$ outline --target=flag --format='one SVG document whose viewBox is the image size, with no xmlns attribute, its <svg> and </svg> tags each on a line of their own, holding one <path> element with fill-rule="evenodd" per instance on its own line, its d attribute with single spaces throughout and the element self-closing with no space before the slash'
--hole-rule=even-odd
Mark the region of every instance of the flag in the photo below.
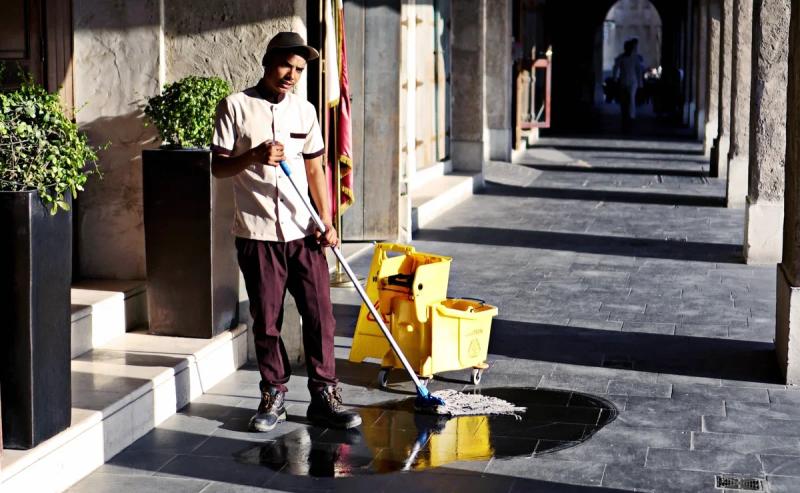
<svg viewBox="0 0 800 493">
<path fill-rule="evenodd" d="M 336 66 L 337 72 L 328 72 L 336 75 L 336 81 L 330 83 L 336 85 L 336 101 L 329 96 L 333 91 L 329 90 L 328 100 L 330 105 L 331 141 L 337 144 L 329 151 L 328 170 L 328 182 L 332 205 L 332 214 L 337 214 L 337 209 L 341 206 L 341 213 L 345 212 L 348 207 L 354 203 L 353 182 L 351 106 L 349 92 L 349 81 L 347 69 L 347 57 L 343 6 L 341 0 L 326 0 L 326 9 L 330 8 L 331 2 L 335 2 L 335 17 L 336 51 L 336 55 L 329 58 L 336 61 L 326 66 Z M 341 201 L 337 205 L 336 198 L 337 186 L 341 194 Z M 336 184 L 336 169 L 338 165 L 340 172 L 340 182 Z"/>
<path fill-rule="evenodd" d="M 337 43 L 336 21 L 332 9 L 332 3 L 337 0 L 324 0 L 324 26 L 325 30 L 324 39 L 325 75 L 326 103 L 329 107 L 333 107 L 337 105 L 340 97 L 339 90 L 338 50 Z"/>
</svg>

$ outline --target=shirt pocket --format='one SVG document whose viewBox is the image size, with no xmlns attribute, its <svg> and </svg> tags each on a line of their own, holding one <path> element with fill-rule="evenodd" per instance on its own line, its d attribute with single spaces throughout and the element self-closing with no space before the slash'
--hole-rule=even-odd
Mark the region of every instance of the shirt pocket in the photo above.
<svg viewBox="0 0 800 493">
<path fill-rule="evenodd" d="M 290 158 L 302 158 L 303 150 L 308 133 L 301 132 L 290 132 L 288 141 L 285 146 L 285 155 Z"/>
</svg>

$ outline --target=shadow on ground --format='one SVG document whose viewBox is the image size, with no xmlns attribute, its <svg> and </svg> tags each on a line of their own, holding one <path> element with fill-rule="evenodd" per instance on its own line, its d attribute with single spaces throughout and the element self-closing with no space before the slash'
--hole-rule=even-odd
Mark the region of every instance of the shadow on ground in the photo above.
<svg viewBox="0 0 800 493">
<path fill-rule="evenodd" d="M 609 366 L 639 371 L 765 383 L 782 383 L 772 343 L 712 338 L 611 331 L 545 324 L 494 319 L 489 349 L 491 354 L 523 359 L 590 366 Z"/>
<path fill-rule="evenodd" d="M 425 229 L 418 233 L 414 240 L 474 244 L 480 244 L 490 246 L 521 247 L 618 256 L 726 263 L 741 263 L 740 245 L 715 243 L 681 241 L 669 239 L 651 239 L 615 236 L 592 235 L 588 234 L 529 230 L 515 230 L 487 227 L 463 227 L 457 226 L 446 229 Z"/>
<path fill-rule="evenodd" d="M 637 192 L 608 190 L 572 189 L 556 187 L 516 187 L 487 181 L 487 187 L 478 194 L 484 195 L 504 197 L 537 198 L 568 200 L 581 200 L 597 202 L 607 202 L 628 203 L 675 206 L 711 207 L 725 207 L 725 199 L 721 197 L 650 192 Z M 588 170 L 594 170 L 598 168 L 574 168 L 575 171 Z M 423 234 L 428 230 L 423 230 L 419 232 Z"/>
<path fill-rule="evenodd" d="M 617 146 L 611 145 L 605 145 L 601 143 L 595 144 L 565 144 L 561 143 L 555 144 L 547 143 L 544 145 L 562 151 L 582 151 L 605 152 L 616 152 L 614 153 L 624 152 L 650 154 L 669 155 L 702 156 L 705 152 L 701 149 L 674 149 L 658 147 Z M 619 140 L 617 135 L 610 139 L 610 141 Z M 684 143 L 689 141 L 683 140 L 675 140 L 679 143 Z"/>
<path fill-rule="evenodd" d="M 641 168 L 627 167 L 605 166 L 589 166 L 567 165 L 541 164 L 521 164 L 523 166 L 543 171 L 566 172 L 572 172 L 596 174 L 618 174 L 641 175 L 652 175 L 690 177 L 707 177 L 709 172 L 700 170 L 684 170 L 672 168 Z M 492 187 L 499 185 L 492 183 Z"/>
</svg>

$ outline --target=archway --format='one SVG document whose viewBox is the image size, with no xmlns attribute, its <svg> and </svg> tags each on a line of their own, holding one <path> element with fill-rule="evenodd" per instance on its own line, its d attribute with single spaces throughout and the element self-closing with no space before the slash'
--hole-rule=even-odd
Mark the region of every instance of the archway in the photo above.
<svg viewBox="0 0 800 493">
<path fill-rule="evenodd" d="M 625 41 L 634 38 L 639 39 L 638 52 L 642 57 L 645 70 L 652 71 L 656 76 L 661 64 L 662 32 L 662 22 L 660 14 L 654 5 L 648 0 L 618 0 L 608 11 L 598 34 L 598 41 L 602 43 L 598 54 L 595 58 L 596 82 L 595 102 L 601 104 L 604 100 L 603 83 L 611 76 L 616 57 L 622 52 Z"/>
</svg>

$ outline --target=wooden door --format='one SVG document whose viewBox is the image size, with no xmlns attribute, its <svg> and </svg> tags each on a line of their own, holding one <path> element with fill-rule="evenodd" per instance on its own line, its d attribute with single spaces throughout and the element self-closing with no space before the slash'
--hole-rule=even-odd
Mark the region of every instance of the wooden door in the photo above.
<svg viewBox="0 0 800 493">
<path fill-rule="evenodd" d="M 344 7 L 352 115 L 353 163 L 355 203 L 344 213 L 342 220 L 343 240 L 394 240 L 398 234 L 400 134 L 399 124 L 400 78 L 400 0 L 345 0 Z"/>
<path fill-rule="evenodd" d="M 72 63 L 72 17 L 71 0 L 2 0 L 3 8 L 0 17 L 0 64 L 3 68 L 0 80 L 0 90 L 9 90 L 18 86 L 25 74 L 29 74 L 35 82 L 41 84 L 49 91 L 59 91 L 63 104 L 70 110 L 73 106 Z"/>
</svg>

